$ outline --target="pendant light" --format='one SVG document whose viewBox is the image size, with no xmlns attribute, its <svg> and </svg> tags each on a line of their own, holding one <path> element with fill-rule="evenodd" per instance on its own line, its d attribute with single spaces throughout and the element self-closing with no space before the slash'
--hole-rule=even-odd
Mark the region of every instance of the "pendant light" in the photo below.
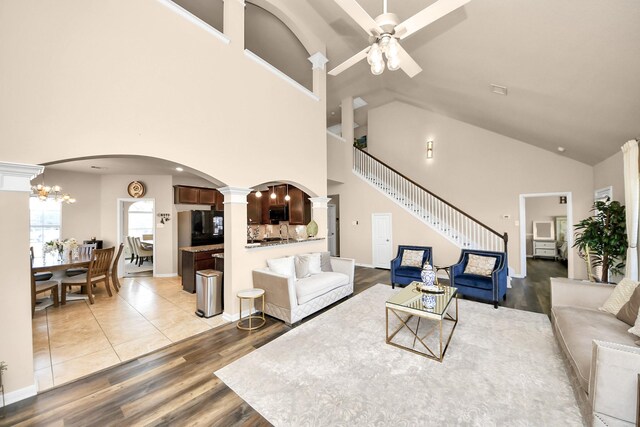
<svg viewBox="0 0 640 427">
<path fill-rule="evenodd" d="M 258 189 L 255 194 L 256 199 L 257 198 L 261 198 L 262 196 L 262 194 L 260 190 Z"/>
<path fill-rule="evenodd" d="M 288 183 L 287 185 L 287 193 L 284 200 L 288 202 L 290 201 L 290 197 L 288 191 Z"/>
<path fill-rule="evenodd" d="M 276 199 L 277 195 L 276 197 L 275 188 L 275 184 L 272 189 L 272 193 L 270 194 L 270 198 L 272 199 Z"/>
</svg>

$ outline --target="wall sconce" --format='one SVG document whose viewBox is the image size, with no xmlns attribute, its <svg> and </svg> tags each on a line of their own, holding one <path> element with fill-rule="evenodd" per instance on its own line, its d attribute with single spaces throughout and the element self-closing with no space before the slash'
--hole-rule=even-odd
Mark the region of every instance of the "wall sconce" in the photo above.
<svg viewBox="0 0 640 427">
<path fill-rule="evenodd" d="M 433 141 L 429 140 L 431 141 L 427 141 L 427 159 L 429 159 L 433 158 Z"/>
</svg>

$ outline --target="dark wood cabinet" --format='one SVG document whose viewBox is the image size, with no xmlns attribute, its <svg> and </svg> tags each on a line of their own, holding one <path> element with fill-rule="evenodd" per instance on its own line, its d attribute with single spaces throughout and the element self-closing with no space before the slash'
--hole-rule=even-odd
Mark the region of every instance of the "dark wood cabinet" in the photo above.
<svg viewBox="0 0 640 427">
<path fill-rule="evenodd" d="M 182 282 L 183 290 L 187 292 L 196 293 L 195 280 L 197 270 L 215 269 L 219 264 L 218 258 L 214 256 L 215 254 L 222 253 L 224 249 L 216 249 L 218 250 L 213 250 L 198 252 L 182 251 Z"/>
<path fill-rule="evenodd" d="M 251 192 L 247 197 L 248 206 L 247 209 L 247 224 L 252 225 L 262 224 L 262 200 L 263 196 L 259 198 L 257 197 L 255 192 Z"/>
<path fill-rule="evenodd" d="M 305 221 L 305 201 L 309 202 L 306 194 L 301 190 L 297 188 L 290 188 L 289 191 L 290 200 L 289 203 L 289 223 L 292 225 L 304 225 L 310 221 Z"/>
<path fill-rule="evenodd" d="M 224 211 L 224 196 L 216 189 L 200 187 L 182 186 L 176 185 L 174 188 L 174 204 L 189 204 L 210 205 L 217 211 Z"/>
</svg>

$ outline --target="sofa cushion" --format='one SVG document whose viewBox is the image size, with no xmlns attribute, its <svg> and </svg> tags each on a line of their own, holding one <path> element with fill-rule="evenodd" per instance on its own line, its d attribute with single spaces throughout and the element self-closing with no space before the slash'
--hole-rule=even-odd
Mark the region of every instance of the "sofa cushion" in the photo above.
<svg viewBox="0 0 640 427">
<path fill-rule="evenodd" d="M 492 278 L 490 277 L 483 276 L 471 274 L 460 274 L 455 277 L 454 286 L 463 286 L 488 290 L 493 289 L 493 285 Z"/>
<path fill-rule="evenodd" d="M 401 262 L 401 267 L 413 267 L 422 268 L 422 260 L 424 255 L 424 251 L 420 250 L 414 250 L 404 249 Z"/>
<path fill-rule="evenodd" d="M 484 256 L 472 254 L 468 254 L 468 261 L 465 267 L 464 272 L 466 274 L 470 274 L 488 277 L 490 277 L 494 269 L 496 264 L 497 258 L 489 256 Z"/>
<path fill-rule="evenodd" d="M 267 259 L 267 264 L 269 268 L 272 272 L 286 276 L 286 277 L 295 278 L 295 264 L 293 256 L 274 259 Z"/>
<path fill-rule="evenodd" d="M 627 333 L 628 325 L 618 319 L 610 313 L 585 308 L 570 306 L 554 306 L 552 310 L 552 317 L 559 336 L 559 341 L 575 371 L 581 386 L 588 395 L 588 389 L 592 352 L 592 340 L 598 340 L 634 346 L 634 335 Z"/>
<path fill-rule="evenodd" d="M 324 272 L 333 272 L 333 269 L 331 263 L 331 257 L 330 252 L 326 251 L 327 252 L 321 252 L 321 270 Z"/>
<path fill-rule="evenodd" d="M 635 321 L 634 326 L 632 326 L 629 330 L 628 328 L 628 332 L 637 336 L 640 337 L 640 313 L 639 313 Z"/>
<path fill-rule="evenodd" d="M 349 278 L 346 274 L 334 272 L 323 272 L 323 273 L 312 275 L 306 278 L 296 281 L 295 285 L 298 304 L 303 304 L 338 287 L 346 285 L 349 283 Z"/>
<path fill-rule="evenodd" d="M 617 318 L 633 327 L 640 311 L 640 286 L 637 286 L 628 302 L 624 305 L 622 307 L 616 315 Z"/>
<path fill-rule="evenodd" d="M 296 279 L 301 279 L 310 276 L 309 268 L 310 258 L 306 255 L 296 255 L 295 258 L 295 271 Z"/>
<path fill-rule="evenodd" d="M 599 310 L 613 314 L 615 316 L 626 302 L 630 299 L 635 289 L 639 283 L 626 278 L 625 278 L 616 285 L 612 293 Z"/>
</svg>

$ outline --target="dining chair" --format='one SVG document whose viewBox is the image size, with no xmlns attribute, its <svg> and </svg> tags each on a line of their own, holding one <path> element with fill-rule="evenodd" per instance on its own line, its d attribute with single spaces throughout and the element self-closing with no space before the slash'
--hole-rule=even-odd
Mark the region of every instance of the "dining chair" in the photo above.
<svg viewBox="0 0 640 427">
<path fill-rule="evenodd" d="M 115 257 L 110 270 L 111 280 L 115 289 L 117 293 L 121 287 L 118 276 L 118 268 L 119 260 L 123 252 L 124 247 L 124 243 L 121 243 Z"/>
<path fill-rule="evenodd" d="M 59 288 L 60 282 L 56 280 L 40 280 L 36 279 L 37 273 L 32 273 L 30 278 L 31 284 L 31 296 L 32 314 L 32 318 L 35 314 L 36 298 L 37 294 L 46 292 L 50 291 L 52 296 L 54 306 L 57 307 L 59 304 Z M 30 247 L 31 251 L 30 257 L 31 267 L 33 267 L 33 262 L 34 258 L 33 253 L 33 248 Z M 46 274 L 53 274 L 47 272 Z"/>
<path fill-rule="evenodd" d="M 81 258 L 87 256 L 85 257 L 90 257 L 93 251 L 97 249 L 97 243 L 92 243 L 90 244 L 82 244 L 78 246 L 78 254 Z M 69 277 L 76 276 L 87 272 L 87 268 L 83 267 L 73 268 L 67 269 L 65 273 Z"/>
<path fill-rule="evenodd" d="M 136 237 L 135 236 L 134 241 L 135 245 L 138 256 L 138 266 L 141 266 L 143 262 L 144 258 L 150 259 L 152 262 L 153 252 L 153 247 L 149 248 L 148 246 L 143 246 L 140 240 L 140 238 Z"/>
<path fill-rule="evenodd" d="M 34 273 L 35 279 L 37 282 L 40 281 L 45 281 L 51 279 L 53 276 L 53 272 L 47 271 L 43 272 Z M 30 258 L 32 263 L 33 263 L 34 255 L 33 247 L 30 247 Z"/>
<path fill-rule="evenodd" d="M 71 277 L 62 278 L 62 296 L 61 300 L 63 305 L 66 304 L 66 298 L 67 288 L 71 286 L 79 286 L 85 288 L 91 305 L 94 304 L 93 289 L 93 285 L 102 282 L 104 283 L 109 297 L 112 297 L 112 294 L 109 282 L 109 270 L 114 253 L 115 247 L 104 249 L 97 249 L 93 251 L 92 258 L 87 273 Z"/>
<path fill-rule="evenodd" d="M 131 263 L 136 262 L 136 265 L 138 261 L 138 257 L 136 247 L 133 238 L 134 237 L 128 236 L 126 238 L 129 248 L 131 256 Z"/>
</svg>

